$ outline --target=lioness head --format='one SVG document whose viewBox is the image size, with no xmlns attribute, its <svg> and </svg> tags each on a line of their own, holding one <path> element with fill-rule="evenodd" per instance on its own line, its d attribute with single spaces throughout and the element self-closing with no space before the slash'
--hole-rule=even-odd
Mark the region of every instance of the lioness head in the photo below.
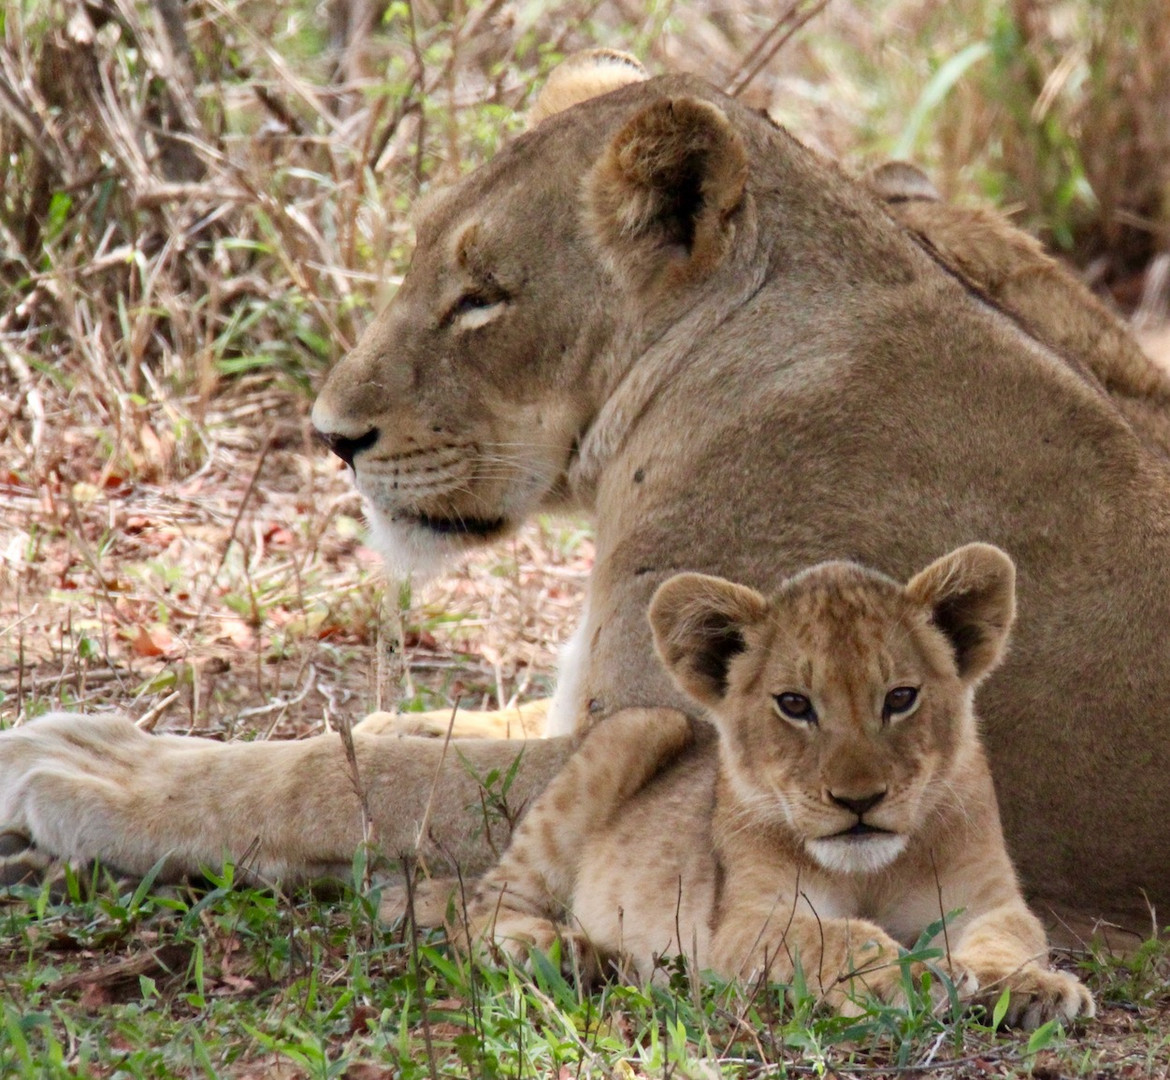
<svg viewBox="0 0 1170 1080">
<path fill-rule="evenodd" d="M 504 533 L 541 506 L 583 503 L 572 474 L 582 443 L 604 404 L 646 346 L 696 304 L 703 291 L 733 299 L 741 291 L 721 281 L 734 236 L 743 237 L 750 214 L 745 146 L 722 108 L 704 99 L 719 96 L 698 79 L 647 79 L 635 60 L 607 52 L 603 76 L 578 61 L 551 86 L 553 102 L 542 99 L 538 113 L 554 111 L 478 170 L 452 187 L 427 195 L 414 210 L 417 248 L 404 282 L 352 352 L 333 369 L 315 404 L 313 422 L 333 450 L 351 465 L 370 508 L 374 538 L 400 568 L 411 569 Z"/>
<path fill-rule="evenodd" d="M 1014 566 L 1001 550 L 986 544 L 969 544 L 935 562 L 904 585 L 850 562 L 823 563 L 786 581 L 772 598 L 722 579 L 688 573 L 671 578 L 656 592 L 649 612 L 657 649 L 679 686 L 708 708 L 721 733 L 725 768 L 738 798 L 755 819 L 788 829 L 813 859 L 827 869 L 846 872 L 874 871 L 892 862 L 945 799 L 964 755 L 977 748 L 972 690 L 999 660 L 1014 616 Z"/>
</svg>

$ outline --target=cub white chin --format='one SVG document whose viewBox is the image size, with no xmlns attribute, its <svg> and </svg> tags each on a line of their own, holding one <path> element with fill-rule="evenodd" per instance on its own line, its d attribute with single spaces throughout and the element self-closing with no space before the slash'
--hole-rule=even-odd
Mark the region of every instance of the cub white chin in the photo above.
<svg viewBox="0 0 1170 1080">
<path fill-rule="evenodd" d="M 888 866 L 898 858 L 906 848 L 907 841 L 905 836 L 900 834 L 873 834 L 863 837 L 839 836 L 806 840 L 806 849 L 815 861 L 830 872 L 864 874 L 873 873 Z"/>
</svg>

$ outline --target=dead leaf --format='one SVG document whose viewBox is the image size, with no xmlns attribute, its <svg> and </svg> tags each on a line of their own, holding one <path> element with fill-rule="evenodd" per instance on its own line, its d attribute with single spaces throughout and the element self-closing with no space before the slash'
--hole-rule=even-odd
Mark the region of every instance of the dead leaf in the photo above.
<svg viewBox="0 0 1170 1080">
<path fill-rule="evenodd" d="M 180 650 L 179 643 L 167 628 L 158 623 L 150 627 L 140 625 L 131 640 L 131 650 L 134 655 L 143 658 L 152 658 L 176 655 Z"/>
<path fill-rule="evenodd" d="M 369 1033 L 369 1021 L 377 1021 L 381 1014 L 380 1010 L 368 1005 L 359 1005 L 354 1010 L 348 1033 L 350 1037 L 355 1035 Z"/>
</svg>

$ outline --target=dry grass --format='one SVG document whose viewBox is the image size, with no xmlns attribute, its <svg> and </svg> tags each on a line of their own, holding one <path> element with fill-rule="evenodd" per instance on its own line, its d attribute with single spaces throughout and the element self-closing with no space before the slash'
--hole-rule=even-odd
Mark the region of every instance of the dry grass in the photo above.
<svg viewBox="0 0 1170 1080">
<path fill-rule="evenodd" d="M 316 10 L 212 2 L 168 23 L 168 5 L 40 3 L 7 13 L 0 64 L 0 227 L 5 241 L 0 280 L 10 300 L 0 321 L 0 428 L 10 452 L 0 486 L 5 513 L 0 586 L 0 669 L 9 720 L 59 705 L 92 707 L 111 700 L 154 723 L 200 730 L 234 729 L 240 717 L 284 734 L 313 731 L 341 709 L 357 715 L 375 705 L 379 586 L 372 559 L 358 545 L 360 510 L 339 468 L 312 448 L 305 419 L 312 380 L 356 335 L 407 259 L 405 209 L 422 184 L 459 171 L 466 156 L 489 153 L 542 61 L 532 49 L 526 66 L 512 67 L 525 39 L 556 40 L 551 29 L 511 26 L 495 4 L 441 23 L 434 12 L 389 12 L 385 35 L 357 34 L 330 50 Z M 477 703 L 509 698 L 550 667 L 568 595 L 584 571 L 551 528 L 532 530 L 493 557 L 481 588 L 462 575 L 421 595 L 407 627 L 420 705 L 427 685 Z"/>
</svg>

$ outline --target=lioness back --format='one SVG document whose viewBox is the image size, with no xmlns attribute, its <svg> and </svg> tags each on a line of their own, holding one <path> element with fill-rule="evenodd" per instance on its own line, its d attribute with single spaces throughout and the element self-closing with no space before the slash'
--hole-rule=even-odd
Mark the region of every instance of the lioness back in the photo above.
<svg viewBox="0 0 1170 1080">
<path fill-rule="evenodd" d="M 1147 356 L 1115 315 L 1079 280 L 1043 250 L 1039 242 L 990 208 L 955 206 L 942 201 L 926 176 L 914 167 L 895 161 L 872 171 L 867 181 L 883 200 L 892 216 L 947 266 L 1021 322 L 1021 326 L 1096 379 L 1135 428 L 1165 453 L 1170 453 L 1170 376 Z"/>
<path fill-rule="evenodd" d="M 498 867 L 483 879 L 470 909 L 471 934 L 518 957 L 559 937 L 581 957 L 620 956 L 644 978 L 652 978 L 662 957 L 680 953 L 724 976 L 791 980 L 797 963 L 829 1004 L 850 1013 L 862 993 L 896 1001 L 905 990 L 897 946 L 915 943 L 926 928 L 947 913 L 953 977 L 963 994 L 986 1001 L 1012 989 L 1011 1021 L 1027 1025 L 1092 1013 L 1092 1001 L 1076 978 L 1046 969 L 1044 931 L 1024 903 L 1003 843 L 994 793 L 971 708 L 973 689 L 999 660 L 1014 615 L 1013 566 L 999 549 L 975 543 L 937 561 L 904 586 L 849 562 L 820 565 L 784 583 L 772 598 L 721 579 L 685 573 L 661 586 L 650 609 L 659 654 L 683 690 L 707 708 L 721 735 L 718 759 L 691 753 L 668 765 L 652 734 L 661 724 L 671 753 L 677 753 L 672 713 L 625 712 L 602 724 L 530 812 Z M 613 784 L 615 752 L 644 762 L 634 783 Z M 568 817 L 595 823 L 587 838 L 567 847 L 559 835 Z"/>
</svg>

